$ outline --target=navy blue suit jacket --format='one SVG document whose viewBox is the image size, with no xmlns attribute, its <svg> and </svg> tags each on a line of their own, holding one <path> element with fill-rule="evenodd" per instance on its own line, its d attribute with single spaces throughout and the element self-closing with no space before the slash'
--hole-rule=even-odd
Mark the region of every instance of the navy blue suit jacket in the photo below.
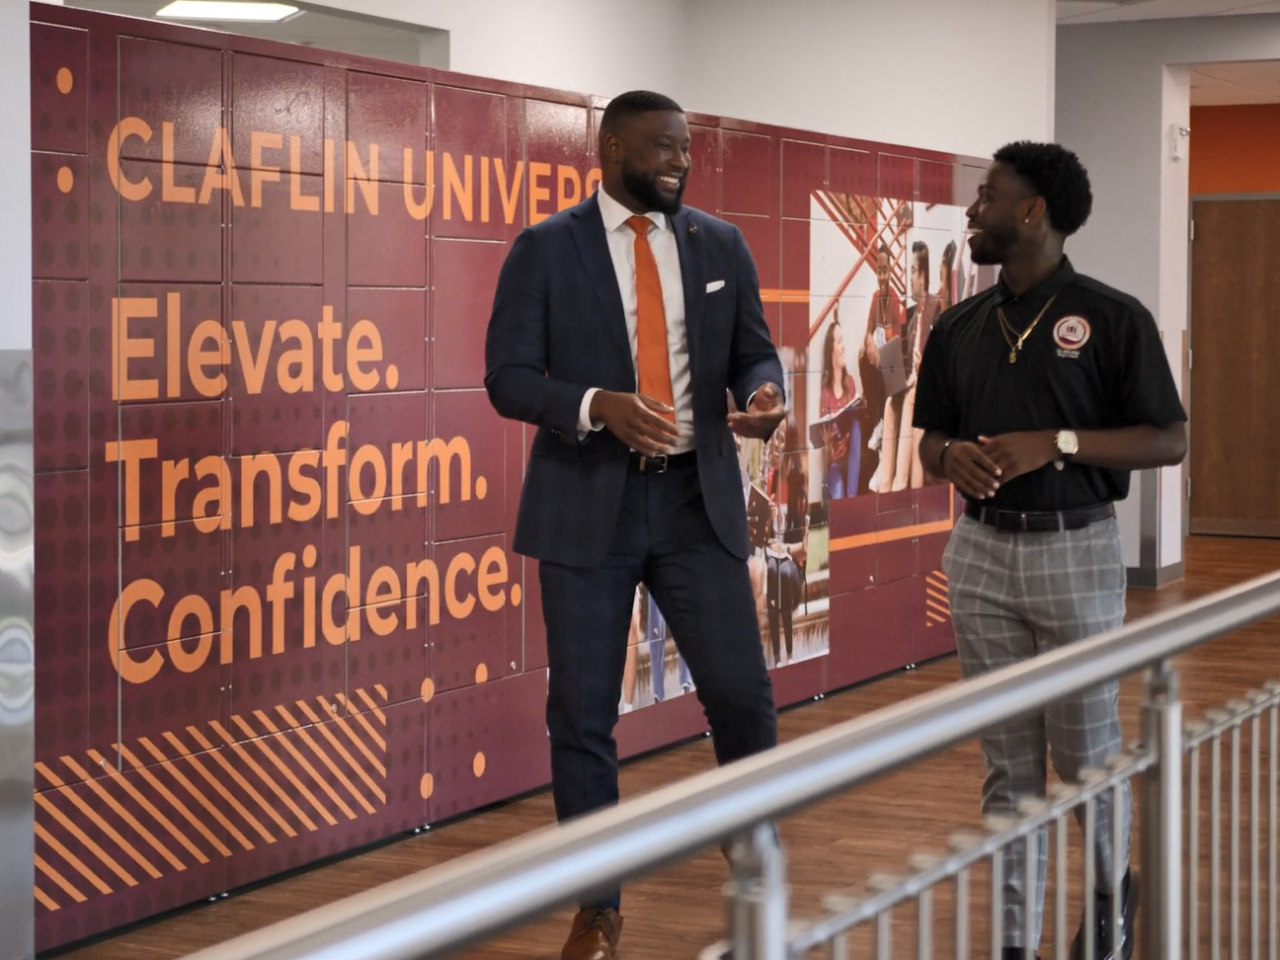
<svg viewBox="0 0 1280 960">
<path fill-rule="evenodd" d="M 628 449 L 606 428 L 578 440 L 580 404 L 589 387 L 635 393 L 636 377 L 622 301 L 598 202 L 595 196 L 520 232 L 501 270 L 486 338 L 486 389 L 499 415 L 538 426 L 526 471 L 513 547 L 518 554 L 569 566 L 595 566 L 603 560 L 613 540 L 630 457 Z M 743 411 L 751 394 L 768 381 L 784 391 L 782 369 L 764 317 L 755 266 L 739 228 L 699 211 L 687 207 L 672 218 L 683 280 L 692 382 L 696 455 L 703 497 L 713 529 L 728 552 L 743 559 L 749 555 L 746 514 L 734 438 L 727 425 L 727 387 Z M 707 294 L 707 283 L 721 280 L 725 286 Z"/>
</svg>

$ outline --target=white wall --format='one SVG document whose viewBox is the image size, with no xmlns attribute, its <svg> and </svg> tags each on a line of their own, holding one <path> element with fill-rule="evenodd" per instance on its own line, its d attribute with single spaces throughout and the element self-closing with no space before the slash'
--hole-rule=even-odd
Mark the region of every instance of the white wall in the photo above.
<svg viewBox="0 0 1280 960">
<path fill-rule="evenodd" d="M 1056 139 L 1080 154 L 1094 182 L 1095 204 L 1091 221 L 1068 248 L 1077 268 L 1140 298 L 1157 316 L 1175 372 L 1182 377 L 1184 340 L 1188 321 L 1187 230 L 1188 208 L 1187 162 L 1170 159 L 1171 125 L 1190 126 L 1189 74 L 1184 65 L 1209 62 L 1280 59 L 1280 15 L 1154 21 L 1059 28 L 1057 46 Z M 1156 538 L 1156 566 L 1165 568 L 1181 562 L 1184 473 L 1182 467 L 1161 470 L 1157 506 L 1148 528 L 1143 528 L 1137 493 L 1121 508 L 1126 564 L 1138 567 L 1143 536 Z M 1194 150 L 1194 130 L 1188 148 Z"/>
<path fill-rule="evenodd" d="M 641 86 L 673 95 L 687 110 L 985 157 L 1007 140 L 1048 137 L 1053 128 L 1054 2 L 1048 0 L 789 0 L 658 0 L 643 4 L 606 0 L 327 0 L 320 5 L 450 30 L 450 70 L 607 96 Z M 998 55 L 989 48 L 997 25 L 1002 36 Z"/>
<path fill-rule="evenodd" d="M 1049 0 L 794 0 L 690 0 L 686 5 L 686 74 L 680 86 L 682 102 L 689 109 L 817 131 L 985 157 L 1010 139 L 1046 139 L 1053 131 L 1054 3 Z"/>
<path fill-rule="evenodd" d="M 32 304 L 31 195 L 30 44 L 29 9 L 27 3 L 11 1 L 0 3 L 0 89 L 5 93 L 0 99 L 0 128 L 7 131 L 3 147 L 0 151 L 0 210 L 4 210 L 7 229 L 0 231 L 0 289 L 7 289 L 5 309 L 0 312 L 0 349 L 30 349 L 32 345 Z"/>
<path fill-rule="evenodd" d="M 612 95 L 633 88 L 661 88 L 675 73 L 679 57 L 676 29 L 683 5 L 682 0 L 654 0 L 641 4 L 607 0 L 363 0 L 323 0 L 316 5 L 449 31 L 449 69 L 461 73 L 591 94 Z"/>
</svg>

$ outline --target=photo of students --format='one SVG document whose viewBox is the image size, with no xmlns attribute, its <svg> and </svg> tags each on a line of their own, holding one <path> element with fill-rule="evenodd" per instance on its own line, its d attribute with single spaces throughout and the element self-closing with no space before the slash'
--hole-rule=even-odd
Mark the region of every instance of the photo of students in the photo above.
<svg viewBox="0 0 1280 960">
<path fill-rule="evenodd" d="M 883 239 L 876 250 L 876 273 L 878 288 L 872 299 L 859 358 L 871 430 L 867 447 L 876 454 L 867 487 L 871 492 L 887 492 L 892 489 L 897 463 L 903 396 L 906 388 L 904 364 L 903 337 L 905 325 L 905 310 L 897 288 L 893 282 L 893 252 Z"/>
<path fill-rule="evenodd" d="M 822 378 L 819 402 L 819 419 L 827 421 L 821 425 L 824 444 L 825 472 L 825 498 L 829 501 L 855 495 L 860 475 L 863 444 L 862 427 L 864 404 L 856 404 L 854 380 L 849 371 L 844 333 L 840 322 L 839 301 L 836 301 L 823 341 L 822 354 Z"/>
<path fill-rule="evenodd" d="M 810 522 L 807 472 L 805 468 L 808 452 L 787 452 L 788 438 L 796 435 L 795 415 L 789 413 L 770 442 L 765 484 L 770 507 L 771 527 L 765 552 L 769 647 L 766 652 L 772 666 L 781 666 L 798 659 L 794 631 L 794 613 L 804 600 Z"/>
</svg>

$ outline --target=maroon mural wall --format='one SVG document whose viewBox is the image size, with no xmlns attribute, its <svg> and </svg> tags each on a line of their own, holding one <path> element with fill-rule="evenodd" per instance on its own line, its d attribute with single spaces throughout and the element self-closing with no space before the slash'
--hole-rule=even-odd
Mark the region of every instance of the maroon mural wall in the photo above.
<svg viewBox="0 0 1280 960">
<path fill-rule="evenodd" d="M 530 430 L 495 416 L 482 389 L 484 334 L 497 271 L 516 232 L 595 190 L 594 131 L 605 100 L 34 4 L 31 22 L 37 402 L 37 946 L 51 948 L 549 783 L 544 707 L 546 653 L 535 566 L 509 550 Z M 776 444 L 744 444 L 741 463 L 763 500 L 804 519 L 803 590 L 786 619 L 768 582 L 776 544 L 766 535 L 753 561 L 763 635 L 783 705 L 952 650 L 940 556 L 954 513 L 954 494 L 909 464 L 910 429 L 898 428 L 897 474 L 880 467 L 903 416 L 871 388 L 880 371 L 853 358 L 870 341 L 908 344 L 915 237 L 930 243 L 941 297 L 968 293 L 963 265 L 938 273 L 982 161 L 693 114 L 694 168 L 686 200 L 742 227 L 758 265 L 770 323 L 788 368 L 794 416 Z M 627 756 L 700 732 L 705 724 L 657 608 L 640 592 L 620 709 L 619 742 Z M 858 468 L 822 431 L 861 396 Z M 876 298 L 882 241 L 896 310 L 892 323 L 863 325 Z M 822 394 L 836 339 L 853 381 L 833 402 Z M 804 481 L 782 501 L 774 478 L 791 457 Z"/>
</svg>

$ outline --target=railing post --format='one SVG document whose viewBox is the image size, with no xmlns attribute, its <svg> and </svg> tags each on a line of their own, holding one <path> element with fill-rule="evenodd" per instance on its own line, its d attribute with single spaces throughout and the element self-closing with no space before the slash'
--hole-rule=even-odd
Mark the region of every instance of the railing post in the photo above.
<svg viewBox="0 0 1280 960">
<path fill-rule="evenodd" d="M 758 824 L 748 833 L 735 838 L 728 851 L 733 878 L 730 888 L 729 927 L 732 960 L 786 960 L 789 901 L 785 856 L 775 829 L 771 824 Z"/>
<path fill-rule="evenodd" d="M 1145 960 L 1181 960 L 1183 954 L 1182 931 L 1183 900 L 1182 877 L 1182 773 L 1183 743 L 1182 710 L 1178 692 L 1178 678 L 1164 660 L 1149 669 L 1143 714 L 1144 741 L 1157 760 L 1144 777 L 1144 798 L 1140 839 L 1144 890 L 1142 898 L 1141 955 Z"/>
</svg>

